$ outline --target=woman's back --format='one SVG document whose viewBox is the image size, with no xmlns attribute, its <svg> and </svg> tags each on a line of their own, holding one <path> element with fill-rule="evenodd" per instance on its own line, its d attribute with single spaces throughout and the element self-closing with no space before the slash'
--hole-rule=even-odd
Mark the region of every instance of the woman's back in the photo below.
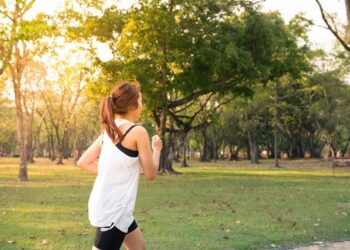
<svg viewBox="0 0 350 250">
<path fill-rule="evenodd" d="M 126 232 L 129 225 L 134 219 L 132 215 L 135 204 L 138 184 L 141 167 L 137 151 L 125 147 L 123 143 L 114 144 L 107 134 L 103 132 L 102 139 L 102 144 L 100 156 L 98 163 L 98 172 L 89 201 L 89 217 L 91 224 L 97 227 L 107 227 L 113 224 L 121 230 Z M 123 132 L 125 141 L 128 134 L 134 127 L 129 121 L 122 119 L 117 119 L 115 124 L 119 127 L 128 127 L 124 133 Z M 129 146 L 132 142 L 131 140 L 127 140 Z"/>
</svg>

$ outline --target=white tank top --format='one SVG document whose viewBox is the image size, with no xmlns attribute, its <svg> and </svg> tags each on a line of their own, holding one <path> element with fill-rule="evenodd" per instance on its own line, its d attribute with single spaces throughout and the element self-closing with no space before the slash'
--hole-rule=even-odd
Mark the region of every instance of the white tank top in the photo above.
<svg viewBox="0 0 350 250">
<path fill-rule="evenodd" d="M 101 150 L 98 162 L 98 171 L 88 203 L 89 219 L 91 224 L 96 227 L 109 227 L 107 230 L 115 226 L 121 231 L 126 233 L 134 219 L 133 215 L 136 199 L 141 166 L 139 160 L 138 152 L 124 148 L 121 144 L 115 145 L 109 137 L 107 133 L 103 133 Z M 126 123 L 132 123 L 124 119 L 116 119 L 115 122 L 118 127 Z M 128 131 L 124 134 L 126 135 Z"/>
</svg>

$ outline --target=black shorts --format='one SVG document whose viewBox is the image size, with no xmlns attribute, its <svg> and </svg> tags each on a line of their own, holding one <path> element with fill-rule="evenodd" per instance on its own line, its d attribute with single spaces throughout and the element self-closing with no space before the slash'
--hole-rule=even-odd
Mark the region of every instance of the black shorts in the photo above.
<svg viewBox="0 0 350 250">
<path fill-rule="evenodd" d="M 101 231 L 101 228 L 96 228 L 96 234 L 94 242 L 94 246 L 99 249 L 102 250 L 115 250 L 120 249 L 126 235 L 137 229 L 138 226 L 135 219 L 129 227 L 127 233 L 121 232 L 118 228 L 114 226 L 110 229 L 106 231 Z"/>
</svg>

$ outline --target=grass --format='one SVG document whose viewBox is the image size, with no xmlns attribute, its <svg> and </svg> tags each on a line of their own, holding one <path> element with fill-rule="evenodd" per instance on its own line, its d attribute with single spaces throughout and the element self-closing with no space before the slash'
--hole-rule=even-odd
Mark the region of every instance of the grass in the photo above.
<svg viewBox="0 0 350 250">
<path fill-rule="evenodd" d="M 152 250 L 183 249 L 286 249 L 291 247 L 310 244 L 316 241 L 338 241 L 350 239 L 350 169 L 336 169 L 336 177 L 332 178 L 332 171 L 328 163 L 315 160 L 284 161 L 280 169 L 273 168 L 273 161 L 266 160 L 257 166 L 246 162 L 232 162 L 200 163 L 190 160 L 191 167 L 184 169 L 175 164 L 175 169 L 184 174 L 173 176 L 159 176 L 154 182 L 149 182 L 141 175 L 135 213 L 135 217 L 144 235 L 147 248 Z M 45 159 L 38 159 L 37 163 L 28 167 L 30 181 L 23 183 L 16 182 L 18 167 L 16 159 L 0 158 L 0 249 L 91 249 L 95 230 L 89 225 L 87 217 L 87 202 L 93 183 L 94 175 L 80 170 L 68 163 L 63 166 L 58 166 Z"/>
</svg>

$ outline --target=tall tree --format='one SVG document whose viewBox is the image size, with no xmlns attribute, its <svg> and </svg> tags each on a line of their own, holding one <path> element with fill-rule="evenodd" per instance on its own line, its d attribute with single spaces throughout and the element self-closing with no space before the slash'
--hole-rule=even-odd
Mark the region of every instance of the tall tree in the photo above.
<svg viewBox="0 0 350 250">
<path fill-rule="evenodd" d="M 113 60 L 106 62 L 99 61 L 109 79 L 113 82 L 121 78 L 136 78 L 142 82 L 142 90 L 147 106 L 152 113 L 158 128 L 158 132 L 164 141 L 169 131 L 170 123 L 169 112 L 173 109 L 180 109 L 200 97 L 213 93 L 248 93 L 251 85 L 269 78 L 274 49 L 282 49 L 272 45 L 274 39 L 267 30 L 273 31 L 274 27 L 283 27 L 282 19 L 278 17 L 269 22 L 270 18 L 258 13 L 250 3 L 239 1 L 222 1 L 202 0 L 193 2 L 157 1 L 142 1 L 128 11 L 122 11 L 111 8 L 105 11 L 101 18 L 94 18 L 86 23 L 92 35 L 102 42 L 107 42 L 113 53 Z M 172 171 L 168 148 L 165 142 L 161 158 L 161 170 L 166 171 Z M 170 98 L 175 95 L 179 97 L 175 100 Z M 283 28 L 277 31 L 283 35 Z"/>
<path fill-rule="evenodd" d="M 57 143 L 58 159 L 57 164 L 63 164 L 63 158 L 64 150 L 69 138 L 69 128 L 74 122 L 74 116 L 76 115 L 76 111 L 84 85 L 85 72 L 84 68 L 70 66 L 57 62 L 57 63 L 61 65 L 56 67 L 57 74 L 57 78 L 51 82 L 47 81 L 38 88 L 40 88 L 41 96 L 44 101 L 50 122 L 54 131 L 55 137 Z"/>
<path fill-rule="evenodd" d="M 0 12 L 2 20 L 4 20 L 7 25 L 1 24 L 10 35 L 7 42 L 1 44 L 2 62 L 0 73 L 2 74 L 4 70 L 8 67 L 9 69 L 14 91 L 16 111 L 17 131 L 17 136 L 20 153 L 20 164 L 19 175 L 18 177 L 20 181 L 24 181 L 28 180 L 27 169 L 27 156 L 25 138 L 24 120 L 22 107 L 21 94 L 22 75 L 28 59 L 28 50 L 26 41 L 19 39 L 20 35 L 20 29 L 23 22 L 23 16 L 32 6 L 35 0 L 26 1 L 16 0 L 15 3 L 9 3 L 5 1 L 1 1 L 0 4 L 1 11 Z"/>
<path fill-rule="evenodd" d="M 17 137 L 20 154 L 20 159 L 19 180 L 24 181 L 28 180 L 27 169 L 27 159 L 25 126 L 22 102 L 23 74 L 26 67 L 36 53 L 36 45 L 40 44 L 39 40 L 43 37 L 49 36 L 51 34 L 50 29 L 47 23 L 47 19 L 43 14 L 38 14 L 34 19 L 28 20 L 25 17 L 26 13 L 31 9 L 35 1 L 36 0 L 22 0 L 10 1 L 2 0 L 0 3 L 0 15 L 1 25 L 0 40 L 0 57 L 1 63 L 0 74 L 2 74 L 4 70 L 8 70 L 8 74 L 13 86 L 16 110 L 17 132 Z"/>
<path fill-rule="evenodd" d="M 34 153 L 37 141 L 38 136 L 40 132 L 44 117 L 45 113 L 41 116 L 36 119 L 36 115 L 40 104 L 40 94 L 36 87 L 44 83 L 47 72 L 46 71 L 46 67 L 43 63 L 39 63 L 32 61 L 28 63 L 24 71 L 22 79 L 23 84 L 22 99 L 22 104 L 26 115 L 27 133 L 27 143 L 26 141 L 27 157 L 28 161 L 32 163 L 34 162 Z"/>
</svg>

